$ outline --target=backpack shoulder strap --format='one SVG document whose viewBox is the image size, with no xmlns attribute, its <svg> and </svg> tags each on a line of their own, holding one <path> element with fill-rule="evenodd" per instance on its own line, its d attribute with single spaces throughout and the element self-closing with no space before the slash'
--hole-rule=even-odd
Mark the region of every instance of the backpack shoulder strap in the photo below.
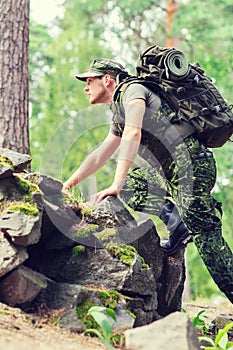
<svg viewBox="0 0 233 350">
<path fill-rule="evenodd" d="M 128 75 L 123 77 L 123 80 L 121 76 L 121 75 L 122 74 L 118 75 L 116 80 L 117 84 L 115 89 L 114 92 L 112 100 L 115 102 L 121 102 L 123 94 L 126 89 L 130 84 L 135 83 L 138 79 L 137 77 Z"/>
<path fill-rule="evenodd" d="M 158 85 L 154 82 L 152 80 L 141 77 L 127 75 L 124 79 L 120 81 L 117 78 L 117 85 L 114 92 L 112 100 L 115 102 L 121 102 L 123 94 L 128 86 L 132 84 L 141 84 L 145 86 L 149 89 L 158 94 L 159 94 L 158 87 Z"/>
</svg>

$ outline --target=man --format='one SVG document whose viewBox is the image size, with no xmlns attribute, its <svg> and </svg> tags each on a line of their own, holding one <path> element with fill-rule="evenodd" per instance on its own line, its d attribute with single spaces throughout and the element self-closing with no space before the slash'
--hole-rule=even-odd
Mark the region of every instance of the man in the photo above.
<svg viewBox="0 0 233 350">
<path fill-rule="evenodd" d="M 221 221 L 217 214 L 217 209 L 219 205 L 211 195 L 211 191 L 215 183 L 216 175 L 215 161 L 212 152 L 196 139 L 190 131 L 183 139 L 179 134 L 179 129 L 170 124 L 166 116 L 173 112 L 165 101 L 145 86 L 137 82 L 123 85 L 122 91 L 118 93 L 116 79 L 120 75 L 127 73 L 122 65 L 114 61 L 106 59 L 96 59 L 92 63 L 88 72 L 75 76 L 80 80 L 86 82 L 85 90 L 91 104 L 103 103 L 109 106 L 113 113 L 112 124 L 108 135 L 102 144 L 90 154 L 77 170 L 64 184 L 64 190 L 70 189 L 101 168 L 119 147 L 119 155 L 114 178 L 111 186 L 95 194 L 92 198 L 92 203 L 97 203 L 107 196 L 112 195 L 119 196 L 131 207 L 135 210 L 158 215 L 167 225 L 170 232 L 170 239 L 164 247 L 169 253 L 173 253 L 179 244 L 191 234 L 199 252 L 214 281 L 233 304 L 233 254 L 222 236 L 221 227 Z M 141 155 L 149 164 L 144 167 L 130 170 L 137 154 Z"/>
</svg>

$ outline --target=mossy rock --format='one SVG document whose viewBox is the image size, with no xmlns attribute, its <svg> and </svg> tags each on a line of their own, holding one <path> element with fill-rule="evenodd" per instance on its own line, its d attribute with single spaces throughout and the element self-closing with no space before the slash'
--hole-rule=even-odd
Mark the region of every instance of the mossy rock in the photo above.
<svg viewBox="0 0 233 350">
<path fill-rule="evenodd" d="M 107 250 L 112 256 L 117 258 L 122 262 L 127 265 L 132 265 L 134 262 L 138 254 L 135 248 L 129 245 L 123 244 L 118 245 L 111 243 L 109 243 L 106 247 Z"/>
<path fill-rule="evenodd" d="M 89 315 L 87 316 L 88 311 L 92 306 L 96 306 L 96 302 L 94 302 L 92 298 L 88 297 L 88 298 L 78 305 L 76 306 L 75 311 L 76 309 L 77 318 L 81 320 L 86 329 L 100 329 L 100 328 L 94 319 Z"/>
<path fill-rule="evenodd" d="M 31 162 L 31 158 L 30 156 L 26 154 L 22 154 L 11 150 L 6 148 L 0 148 L 0 166 L 2 165 L 7 167 L 11 169 L 15 172 L 17 172 L 24 171 L 27 167 L 30 162 Z"/>
<path fill-rule="evenodd" d="M 35 217 L 36 216 L 39 214 L 39 211 L 35 204 L 31 203 L 20 202 L 16 202 L 6 208 L 5 211 L 10 212 L 20 212 L 26 214 L 26 215 Z"/>
<path fill-rule="evenodd" d="M 75 232 L 73 234 L 73 239 L 83 238 L 87 238 L 92 234 L 98 231 L 98 225 L 94 224 L 84 224 L 79 226 L 77 225 L 75 228 Z"/>
<path fill-rule="evenodd" d="M 10 159 L 0 154 L 0 166 L 5 166 L 11 168 L 9 169 L 14 169 L 14 167 L 12 161 L 10 161 Z"/>
<path fill-rule="evenodd" d="M 73 256 L 77 257 L 86 252 L 86 250 L 85 246 L 81 245 L 78 245 L 72 248 L 72 250 Z"/>
<path fill-rule="evenodd" d="M 142 268 L 149 268 L 149 267 L 145 262 L 143 257 L 139 255 L 139 254 L 135 248 L 133 246 L 125 244 L 119 244 L 119 245 L 112 243 L 108 243 L 106 246 L 107 251 L 114 257 L 118 258 L 120 261 L 127 265 L 133 265 L 137 257 L 139 258 L 142 264 Z"/>
<path fill-rule="evenodd" d="M 42 194 L 42 192 L 39 187 L 35 184 L 25 179 L 24 178 L 22 174 L 21 177 L 18 173 L 15 177 L 16 184 L 18 189 L 23 192 L 23 193 L 28 194 L 35 192 Z"/>
<path fill-rule="evenodd" d="M 102 302 L 105 307 L 110 308 L 114 310 L 116 309 L 118 301 L 120 300 L 120 294 L 118 291 L 114 290 L 102 290 L 98 292 L 98 296 L 99 298 Z"/>
</svg>

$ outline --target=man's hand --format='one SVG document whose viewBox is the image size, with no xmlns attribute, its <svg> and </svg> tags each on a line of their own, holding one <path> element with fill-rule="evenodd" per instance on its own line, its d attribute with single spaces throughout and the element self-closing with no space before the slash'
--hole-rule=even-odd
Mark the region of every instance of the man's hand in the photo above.
<svg viewBox="0 0 233 350">
<path fill-rule="evenodd" d="M 63 192 L 67 192 L 70 188 L 66 182 L 63 184 L 62 190 Z"/>
<path fill-rule="evenodd" d="M 109 196 L 114 196 L 112 195 L 118 196 L 121 188 L 118 187 L 113 184 L 114 185 L 112 185 L 106 189 L 103 190 L 91 196 L 91 199 L 90 203 L 92 204 L 96 204 L 98 203 L 106 197 Z"/>
</svg>

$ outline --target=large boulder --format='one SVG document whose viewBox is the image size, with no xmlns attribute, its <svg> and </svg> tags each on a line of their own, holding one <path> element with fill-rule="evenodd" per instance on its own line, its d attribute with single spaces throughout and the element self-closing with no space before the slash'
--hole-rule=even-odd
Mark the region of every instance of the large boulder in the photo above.
<svg viewBox="0 0 233 350">
<path fill-rule="evenodd" d="M 24 266 L 21 266 L 14 270 L 1 280 L 0 285 L 0 299 L 4 302 L 12 306 L 27 303 L 34 300 L 41 291 L 43 289 L 47 287 L 46 278 L 42 275 L 37 272 L 30 269 Z"/>
<path fill-rule="evenodd" d="M 163 350 L 171 349 L 188 350 L 201 350 L 198 340 L 197 335 L 191 322 L 187 315 L 183 313 L 179 312 L 175 312 L 156 322 L 151 323 L 150 325 L 139 327 L 135 329 L 126 330 L 125 335 L 126 345 L 126 349 L 135 350 L 152 350 L 156 349 Z"/>
<path fill-rule="evenodd" d="M 1 206 L 0 229 L 0 300 L 15 306 L 28 307 L 44 304 L 49 308 L 57 307 L 63 310 L 61 322 L 66 328 L 79 327 L 81 321 L 76 321 L 77 307 L 85 301 L 80 295 L 88 295 L 94 304 L 107 306 L 100 297 L 100 290 L 107 292 L 107 296 L 114 292 L 120 297 L 114 307 L 127 321 L 129 328 L 148 324 L 180 309 L 185 277 L 184 248 L 180 248 L 176 255 L 169 257 L 160 248 L 160 238 L 151 218 L 139 224 L 122 202 L 117 197 L 108 197 L 95 206 L 91 206 L 87 203 L 80 203 L 71 194 L 62 192 L 62 182 L 45 175 L 25 172 L 29 161 L 29 156 L 13 154 L 2 149 L 0 153 L 0 168 L 3 172 L 0 176 L 0 200 Z M 125 315 L 129 310 L 134 314 L 133 318 Z M 127 324 L 121 322 L 127 328 Z"/>
<path fill-rule="evenodd" d="M 86 314 L 91 305 L 95 305 L 107 307 L 111 307 L 116 312 L 116 321 L 110 320 L 112 324 L 113 330 L 121 332 L 127 328 L 130 328 L 134 326 L 135 318 L 129 309 L 127 298 L 113 290 L 105 290 L 102 288 L 85 287 L 85 286 L 76 284 L 60 283 L 55 282 L 51 279 L 47 279 L 47 287 L 45 291 L 44 289 L 35 301 L 41 305 L 45 305 L 50 309 L 55 310 L 66 309 L 62 314 L 60 321 L 60 326 L 63 328 L 67 328 L 79 333 L 85 331 L 85 326 Z"/>
<path fill-rule="evenodd" d="M 4 236 L 2 232 L 0 232 L 0 277 L 4 276 L 17 267 L 22 264 L 27 260 L 29 256 L 27 251 L 26 248 L 18 246 L 13 244 Z"/>
<path fill-rule="evenodd" d="M 31 157 L 30 156 L 25 154 L 21 154 L 5 148 L 0 148 L 0 178 L 4 178 L 11 177 L 13 173 L 20 172 L 26 169 L 28 165 L 29 165 L 31 161 Z"/>
</svg>

